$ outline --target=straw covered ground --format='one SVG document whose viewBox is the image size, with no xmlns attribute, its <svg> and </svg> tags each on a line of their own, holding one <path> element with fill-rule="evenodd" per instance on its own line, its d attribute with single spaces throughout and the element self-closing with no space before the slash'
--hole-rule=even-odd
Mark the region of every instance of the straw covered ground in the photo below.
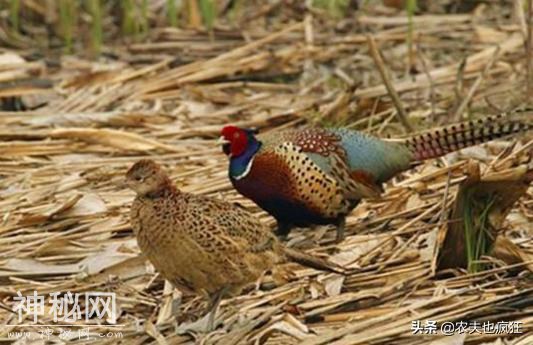
<svg viewBox="0 0 533 345">
<path fill-rule="evenodd" d="M 349 8 L 347 16 L 332 18 L 320 8 L 306 9 L 302 1 L 271 1 L 244 8 L 241 21 L 216 26 L 212 32 L 168 27 L 152 28 L 144 39 L 125 43 L 121 40 L 103 45 L 100 58 L 88 59 L 83 54 L 63 55 L 59 49 L 42 52 L 25 35 L 12 39 L 5 28 L 0 30 L 0 101 L 0 302 L 1 338 L 15 342 L 8 333 L 21 330 L 37 333 L 41 327 L 30 327 L 34 319 L 19 320 L 14 308 L 16 293 L 47 295 L 53 292 L 115 292 L 119 328 L 96 319 L 78 321 L 81 330 L 89 323 L 92 340 L 80 340 L 75 332 L 67 336 L 63 326 L 51 326 L 53 341 L 138 344 L 187 344 L 197 342 L 224 344 L 533 344 L 533 188 L 524 189 L 501 225 L 493 255 L 481 257 L 484 267 L 473 273 L 461 268 L 438 269 L 437 260 L 461 182 L 479 173 L 481 179 L 502 181 L 507 187 L 531 177 L 531 133 L 450 154 L 443 159 L 428 161 L 388 183 L 382 199 L 363 202 L 348 218 L 346 241 L 336 244 L 331 227 L 293 230 L 288 243 L 353 269 L 347 277 L 292 265 L 295 278 L 284 286 L 275 286 L 269 274 L 238 297 L 223 300 L 218 316 L 224 326 L 209 335 L 177 334 L 172 311 L 179 312 L 178 322 L 191 322 L 204 314 L 206 299 L 172 289 L 141 256 L 127 218 L 133 193 L 122 185 L 125 171 L 137 159 L 149 157 L 163 164 L 180 189 L 239 202 L 274 228 L 274 220 L 232 189 L 227 177 L 227 159 L 215 143 L 222 125 L 231 123 L 259 129 L 264 132 L 310 124 L 347 126 L 383 137 L 400 137 L 418 131 L 470 118 L 478 118 L 527 105 L 528 67 L 526 10 L 520 1 L 490 1 L 468 8 L 419 9 L 410 21 L 404 11 L 371 2 L 361 9 Z M 447 337 L 439 334 L 413 334 L 412 324 L 418 320 L 424 325 L 426 321 L 520 321 L 522 334 L 491 334 L 480 330 Z M 54 324 L 47 308 L 36 322 L 41 325 Z M 97 333 L 121 331 L 121 338 L 99 338 Z"/>
</svg>

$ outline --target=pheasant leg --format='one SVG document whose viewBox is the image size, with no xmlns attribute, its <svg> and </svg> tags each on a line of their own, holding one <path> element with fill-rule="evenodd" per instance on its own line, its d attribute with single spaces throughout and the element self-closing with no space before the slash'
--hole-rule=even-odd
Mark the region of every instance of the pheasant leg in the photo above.
<svg viewBox="0 0 533 345">
<path fill-rule="evenodd" d="M 216 312 L 223 296 L 227 291 L 229 289 L 225 288 L 223 288 L 211 295 L 211 300 L 208 307 L 208 317 L 207 330 L 205 331 L 209 332 L 213 331 L 215 327 L 215 320 Z"/>
<path fill-rule="evenodd" d="M 279 221 L 278 221 L 277 225 L 276 236 L 282 240 L 287 240 L 289 234 L 292 228 L 292 226 L 291 224 Z"/>
<path fill-rule="evenodd" d="M 336 225 L 336 242 L 338 243 L 343 241 L 345 236 L 345 234 L 344 236 L 346 220 L 344 216 L 342 217 L 340 217 Z"/>
</svg>

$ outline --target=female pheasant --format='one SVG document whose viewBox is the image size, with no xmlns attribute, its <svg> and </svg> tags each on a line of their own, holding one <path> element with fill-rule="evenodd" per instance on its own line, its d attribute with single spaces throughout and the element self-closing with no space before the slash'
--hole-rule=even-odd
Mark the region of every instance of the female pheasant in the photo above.
<svg viewBox="0 0 533 345">
<path fill-rule="evenodd" d="M 338 268 L 332 263 L 296 250 L 284 247 L 270 231 L 251 214 L 239 206 L 208 197 L 180 192 L 172 183 L 167 175 L 158 164 L 150 160 L 141 160 L 134 164 L 126 174 L 126 184 L 138 194 L 132 204 L 130 216 L 131 224 L 141 250 L 165 279 L 176 285 L 184 285 L 197 293 L 206 292 L 211 298 L 207 328 L 208 332 L 213 329 L 215 312 L 223 295 L 236 295 L 247 284 L 255 281 L 267 270 L 275 269 L 277 264 L 289 259 L 314 268 L 338 272 Z"/>
<path fill-rule="evenodd" d="M 345 217 L 362 199 L 378 197 L 382 191 L 381 184 L 420 161 L 445 155 L 450 152 L 530 129 L 531 122 L 503 120 L 503 114 L 483 121 L 468 122 L 437 129 L 403 140 L 387 141 L 353 130 L 338 128 L 327 129 L 321 128 L 293 129 L 256 136 L 254 131 L 234 126 L 225 126 L 220 134 L 224 153 L 229 156 L 229 177 L 237 191 L 254 202 L 277 220 L 277 235 L 286 237 L 293 226 L 306 226 L 314 224 L 334 224 L 337 228 L 337 241 L 343 240 Z"/>
</svg>

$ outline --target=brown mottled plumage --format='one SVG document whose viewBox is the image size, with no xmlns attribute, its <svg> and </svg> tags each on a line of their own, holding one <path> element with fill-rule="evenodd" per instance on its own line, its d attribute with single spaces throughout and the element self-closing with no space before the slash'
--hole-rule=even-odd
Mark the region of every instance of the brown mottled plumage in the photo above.
<svg viewBox="0 0 533 345">
<path fill-rule="evenodd" d="M 172 183 L 160 166 L 151 160 L 141 160 L 133 165 L 126 174 L 127 183 L 137 194 L 131 208 L 131 223 L 141 250 L 165 279 L 173 283 L 185 284 L 197 293 L 204 292 L 211 296 L 208 330 L 213 328 L 214 314 L 222 296 L 238 294 L 245 285 L 258 279 L 264 272 L 273 268 L 287 257 L 316 268 L 333 270 L 326 261 L 283 247 L 269 229 L 258 221 L 248 212 L 240 206 L 203 196 L 180 192 Z"/>
</svg>

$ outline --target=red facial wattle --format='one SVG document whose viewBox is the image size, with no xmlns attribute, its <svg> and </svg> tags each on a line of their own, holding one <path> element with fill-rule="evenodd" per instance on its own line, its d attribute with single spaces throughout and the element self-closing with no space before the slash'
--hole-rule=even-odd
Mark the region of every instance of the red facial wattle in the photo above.
<svg viewBox="0 0 533 345">
<path fill-rule="evenodd" d="M 225 126 L 222 130 L 221 134 L 224 139 L 228 141 L 228 146 L 224 146 L 223 149 L 226 154 L 230 153 L 232 157 L 237 157 L 241 155 L 247 149 L 248 140 L 246 131 L 240 128 L 233 126 Z"/>
</svg>

